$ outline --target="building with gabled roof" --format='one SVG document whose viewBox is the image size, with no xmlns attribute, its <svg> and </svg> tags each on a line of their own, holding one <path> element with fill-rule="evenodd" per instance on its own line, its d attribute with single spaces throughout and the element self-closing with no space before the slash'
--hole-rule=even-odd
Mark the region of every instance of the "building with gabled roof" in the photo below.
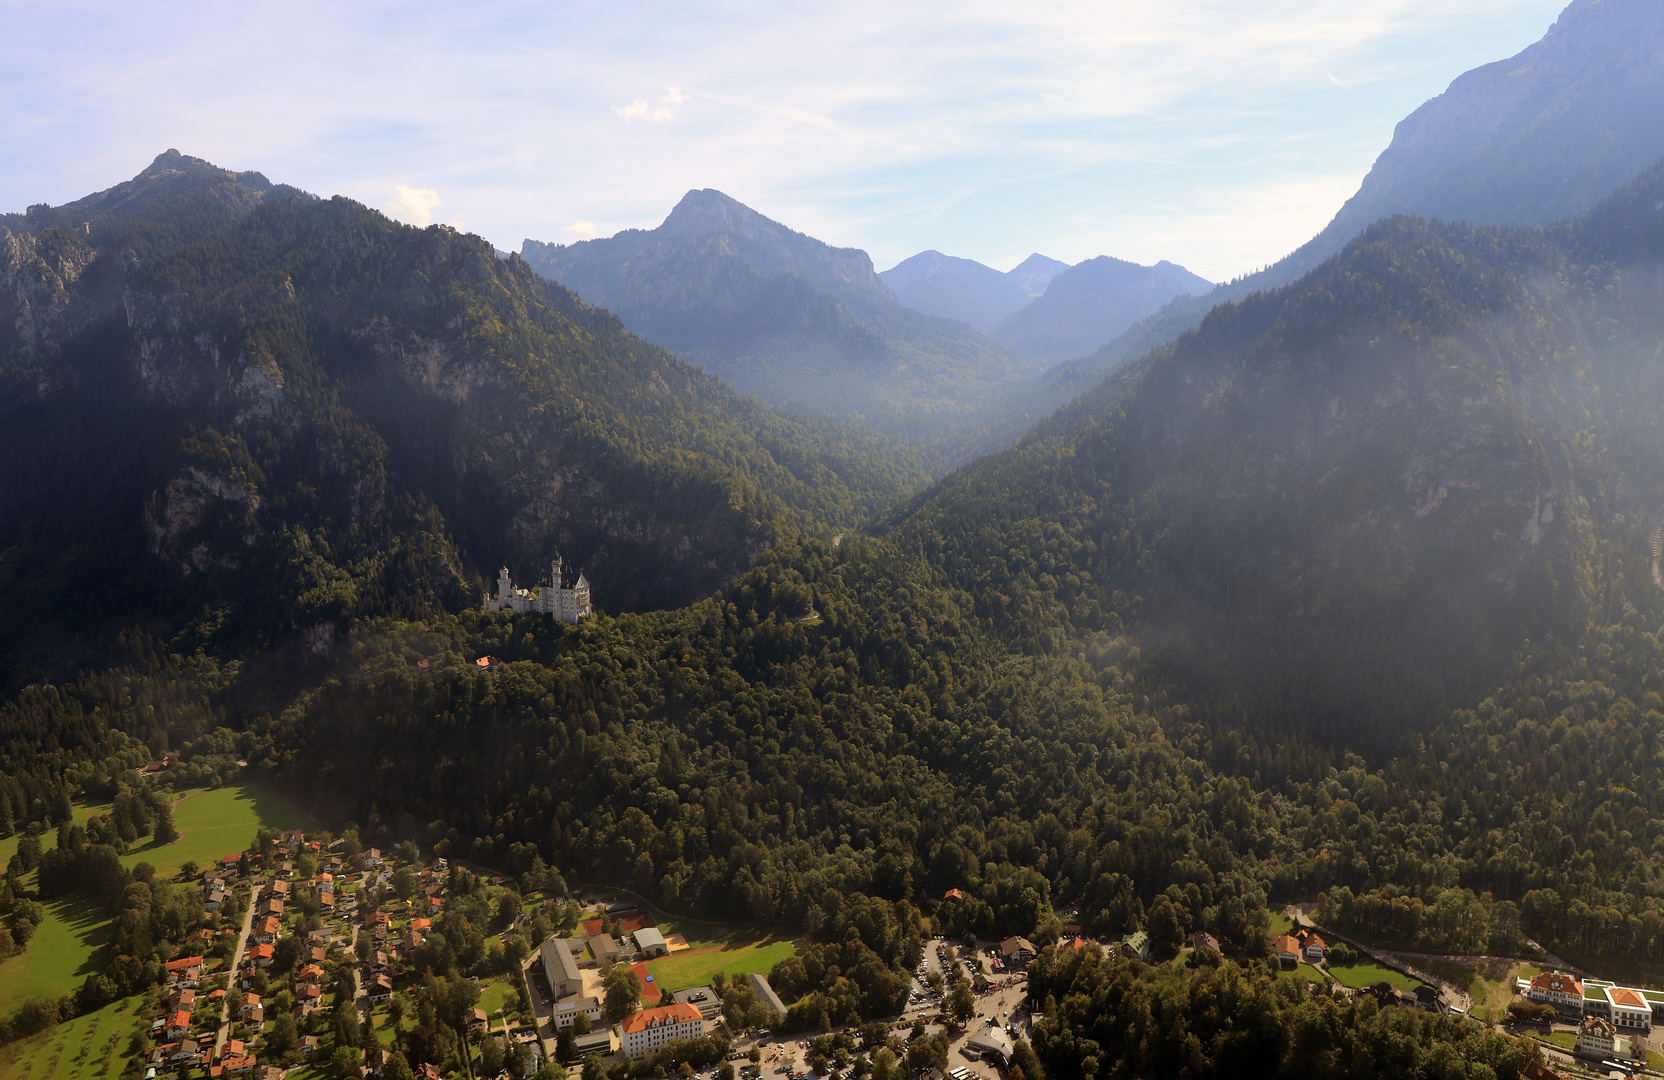
<svg viewBox="0 0 1664 1080">
<path fill-rule="evenodd" d="M 624 1051 L 627 1057 L 636 1058 L 650 1055 L 671 1041 L 699 1037 L 703 1032 L 704 1021 L 698 1009 L 691 1004 L 678 1003 L 638 1011 L 625 1018 L 620 1026 L 623 1036 Z"/>
</svg>

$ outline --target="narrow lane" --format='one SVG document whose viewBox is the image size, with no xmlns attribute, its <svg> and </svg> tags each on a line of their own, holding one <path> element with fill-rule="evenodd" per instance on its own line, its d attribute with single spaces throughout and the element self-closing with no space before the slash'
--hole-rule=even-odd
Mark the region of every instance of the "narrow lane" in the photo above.
<svg viewBox="0 0 1664 1080">
<path fill-rule="evenodd" d="M 252 927 L 252 921 L 256 908 L 257 891 L 251 883 L 242 927 L 231 963 L 229 983 L 222 1005 L 221 1021 L 216 1036 L 214 1048 L 214 1061 L 218 1061 L 229 1034 L 229 1011 L 235 998 L 240 1004 L 241 996 L 236 989 L 238 971 Z"/>
</svg>

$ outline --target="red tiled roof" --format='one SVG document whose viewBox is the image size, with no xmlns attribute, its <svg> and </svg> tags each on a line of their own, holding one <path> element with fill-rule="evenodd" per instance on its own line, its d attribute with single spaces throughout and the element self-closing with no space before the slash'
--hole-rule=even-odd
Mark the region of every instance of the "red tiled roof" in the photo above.
<svg viewBox="0 0 1664 1080">
<path fill-rule="evenodd" d="M 641 1010 L 625 1018 L 621 1026 L 626 1033 L 637 1033 L 656 1023 L 668 1023 L 673 1024 L 701 1020 L 701 1015 L 696 1007 L 684 1002 L 663 1007 Z"/>
<path fill-rule="evenodd" d="M 1530 986 L 1535 989 L 1581 997 L 1583 993 L 1582 985 L 1572 976 L 1558 972 L 1540 972 L 1531 979 Z"/>
<path fill-rule="evenodd" d="M 170 972 L 186 970 L 190 968 L 203 966 L 204 958 L 200 956 L 196 956 L 177 959 L 167 963 L 166 970 Z"/>
<path fill-rule="evenodd" d="M 1277 938 L 1274 945 L 1279 954 L 1287 953 L 1297 955 L 1300 951 L 1299 943 L 1292 937 L 1286 934 Z"/>
<path fill-rule="evenodd" d="M 944 902 L 950 899 L 963 899 L 964 893 L 958 888 L 948 890 L 943 897 Z"/>
<path fill-rule="evenodd" d="M 1633 990 L 1625 988 L 1611 988 L 1608 992 L 1611 1001 L 1616 1004 L 1631 1008 L 1645 1008 L 1649 1007 L 1642 997 Z"/>
</svg>

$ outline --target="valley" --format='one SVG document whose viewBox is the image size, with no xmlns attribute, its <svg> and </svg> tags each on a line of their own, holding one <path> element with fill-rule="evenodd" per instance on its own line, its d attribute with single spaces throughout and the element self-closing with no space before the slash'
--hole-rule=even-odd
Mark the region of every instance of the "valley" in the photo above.
<svg viewBox="0 0 1664 1080">
<path fill-rule="evenodd" d="M 506 253 L 448 218 L 416 222 L 170 149 L 105 191 L 0 216 L 0 966 L 0 1076 L 618 1080 L 1175 1080 L 1320 1077 L 1530 1080 L 1664 1071 L 1653 1027 L 1664 1022 L 1664 125 L 1649 102 L 1664 64 L 1656 3 L 1576 0 L 1536 45 L 1464 76 L 1404 119 L 1355 196 L 1318 236 L 1266 270 L 1218 285 L 1166 259 L 1025 257 L 1009 271 L 927 249 L 880 273 L 866 250 L 820 242 L 711 187 L 694 187 L 651 229 L 572 224 Z M 644 138 L 681 139 L 715 97 L 676 88 L 608 114 Z"/>
</svg>

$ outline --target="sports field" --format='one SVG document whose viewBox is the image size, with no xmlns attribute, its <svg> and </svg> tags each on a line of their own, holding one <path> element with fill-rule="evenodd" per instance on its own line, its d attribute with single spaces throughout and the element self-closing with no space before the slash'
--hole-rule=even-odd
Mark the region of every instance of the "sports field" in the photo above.
<svg viewBox="0 0 1664 1080">
<path fill-rule="evenodd" d="M 114 1080 L 122 1073 L 131 1039 L 138 1025 L 140 1008 L 145 1000 L 141 994 L 122 1000 L 27 1039 L 0 1049 L 0 1080 Z"/>
<path fill-rule="evenodd" d="M 102 968 L 100 951 L 108 937 L 110 926 L 108 915 L 103 907 L 85 896 L 76 894 L 44 903 L 46 916 L 25 951 L 0 965 L 0 1014 L 9 1014 L 28 999 L 59 996 L 78 986 L 86 977 Z"/>
<path fill-rule="evenodd" d="M 173 808 L 174 823 L 181 836 L 176 842 L 159 848 L 147 839 L 122 857 L 123 864 L 130 867 L 140 862 L 150 863 L 162 875 L 172 875 L 186 862 L 195 862 L 203 868 L 218 858 L 247 848 L 259 828 L 304 829 L 309 822 L 273 796 L 253 785 L 238 785 L 209 790 L 188 790 Z"/>
<path fill-rule="evenodd" d="M 795 942 L 787 940 L 769 940 L 738 943 L 702 948 L 696 943 L 693 951 L 651 961 L 648 966 L 662 994 L 706 984 L 716 972 L 724 972 L 730 977 L 758 973 L 765 974 L 778 962 L 796 954 Z"/>
<path fill-rule="evenodd" d="M 1398 990 L 1409 991 L 1422 984 L 1402 973 L 1371 960 L 1365 959 L 1357 963 L 1343 967 L 1330 964 L 1329 969 L 1335 980 L 1348 987 L 1363 989 L 1385 981 Z"/>
</svg>

